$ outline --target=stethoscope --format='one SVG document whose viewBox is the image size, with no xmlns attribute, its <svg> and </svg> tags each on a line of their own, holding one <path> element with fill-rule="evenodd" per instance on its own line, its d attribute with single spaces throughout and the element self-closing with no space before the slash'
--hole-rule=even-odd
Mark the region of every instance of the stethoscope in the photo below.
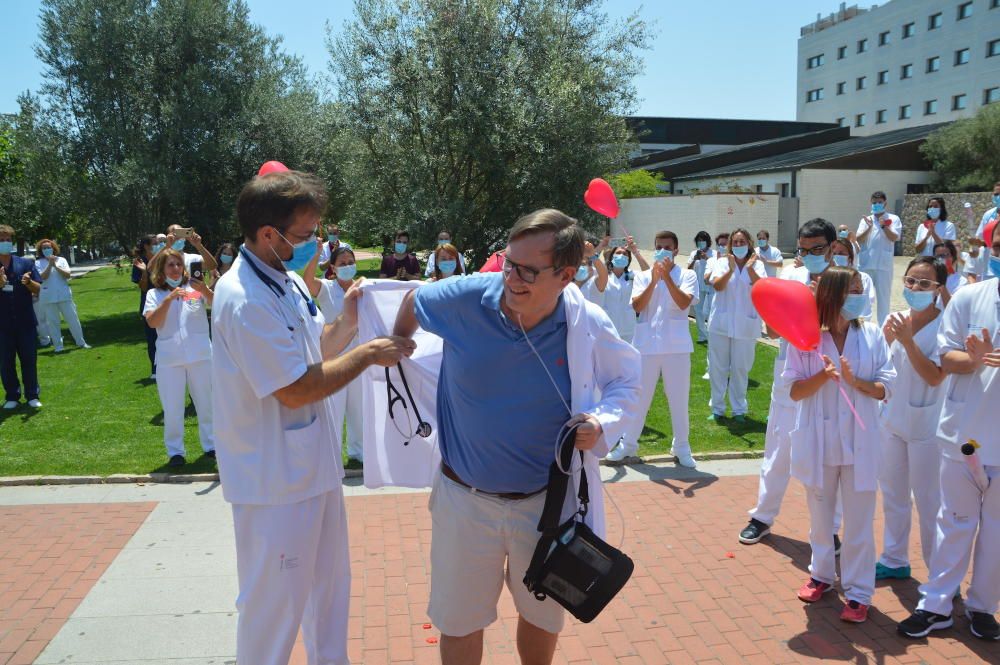
<svg viewBox="0 0 1000 665">
<path fill-rule="evenodd" d="M 272 291 L 281 302 L 287 305 L 289 304 L 286 298 L 286 291 L 273 279 L 267 275 L 255 265 L 254 261 L 244 247 L 240 247 L 240 252 L 244 259 L 258 278 Z M 318 314 L 318 309 L 315 303 L 302 289 L 296 282 L 290 281 L 306 303 L 310 315 L 314 317 Z M 303 318 L 296 307 L 295 315 L 301 323 Z M 294 326 L 287 326 L 290 331 L 294 330 Z"/>
<path fill-rule="evenodd" d="M 406 393 L 406 400 L 390 380 L 390 367 L 385 367 L 385 373 L 387 392 L 388 411 L 390 419 L 397 431 L 404 439 L 404 446 L 409 445 L 409 440 L 414 436 L 425 438 L 429 437 L 432 432 L 432 428 L 430 424 L 422 419 L 415 401 L 413 397 L 401 364 L 397 363 L 396 367 L 401 379 Z M 413 406 L 413 412 L 416 417 L 418 424 L 414 432 L 409 434 L 402 431 L 396 422 L 393 411 L 396 402 L 401 402 L 407 417 L 407 424 L 410 424 L 409 406 Z"/>
</svg>

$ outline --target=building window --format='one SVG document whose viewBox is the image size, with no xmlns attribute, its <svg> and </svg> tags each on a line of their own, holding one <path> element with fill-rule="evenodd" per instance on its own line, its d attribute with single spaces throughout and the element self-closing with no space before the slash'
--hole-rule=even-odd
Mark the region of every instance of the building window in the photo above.
<svg viewBox="0 0 1000 665">
<path fill-rule="evenodd" d="M 928 30 L 932 30 L 937 29 L 941 27 L 943 23 L 943 16 L 941 12 L 929 16 L 928 21 Z"/>
<path fill-rule="evenodd" d="M 887 111 L 883 109 L 876 112 L 876 124 L 882 124 L 886 123 L 887 119 Z"/>
<path fill-rule="evenodd" d="M 1000 0 L 991 0 L 990 10 L 991 9 L 993 9 L 1000 8 Z"/>
<path fill-rule="evenodd" d="M 903 25 L 902 30 L 902 38 L 905 39 L 913 36 L 915 32 L 915 23 L 911 22 Z"/>
<path fill-rule="evenodd" d="M 924 115 L 933 115 L 937 113 L 937 107 L 938 105 L 937 100 L 929 100 L 925 101 L 924 108 Z"/>
<path fill-rule="evenodd" d="M 857 42 L 857 53 L 865 53 L 868 49 L 868 39 L 862 39 Z"/>
<path fill-rule="evenodd" d="M 866 122 L 866 115 L 863 113 L 856 115 L 855 123 L 855 127 L 861 127 L 865 126 Z"/>
<path fill-rule="evenodd" d="M 864 90 L 867 86 L 867 77 L 863 76 L 857 78 L 856 85 L 856 90 Z"/>
<path fill-rule="evenodd" d="M 846 118 L 844 117 L 840 117 L 836 119 L 836 122 L 838 126 L 842 127 L 846 125 Z"/>
<path fill-rule="evenodd" d="M 878 45 L 883 46 L 888 45 L 890 40 L 890 31 L 886 31 L 879 34 L 878 41 Z"/>
<path fill-rule="evenodd" d="M 836 59 L 841 60 L 846 58 L 847 46 L 840 46 L 838 49 L 838 55 Z"/>
<path fill-rule="evenodd" d="M 781 183 L 781 194 L 780 194 L 782 198 L 788 198 L 790 193 L 790 183 Z"/>
<path fill-rule="evenodd" d="M 878 72 L 877 80 L 877 85 L 883 85 L 888 83 L 888 77 L 889 73 L 888 70 Z"/>
<path fill-rule="evenodd" d="M 994 88 L 984 89 L 984 99 L 983 103 L 984 105 L 1000 101 L 1000 87 L 992 87 Z M 996 1 L 1000 4 L 1000 0 Z"/>
<path fill-rule="evenodd" d="M 907 79 L 912 78 L 913 72 L 913 64 L 906 64 L 901 66 L 900 79 Z"/>
<path fill-rule="evenodd" d="M 958 66 L 966 64 L 970 61 L 970 48 L 966 48 L 955 51 L 954 60 L 954 66 Z"/>
<path fill-rule="evenodd" d="M 940 57 L 935 56 L 927 59 L 926 70 L 927 73 L 931 73 L 936 72 L 940 70 Z"/>
<path fill-rule="evenodd" d="M 836 93 L 837 95 L 841 95 L 845 93 L 846 83 L 847 82 L 838 82 L 836 86 Z"/>
<path fill-rule="evenodd" d="M 807 94 L 807 103 L 822 100 L 824 97 L 824 91 L 822 87 L 818 89 L 810 90 Z"/>
<path fill-rule="evenodd" d="M 962 20 L 967 18 L 972 15 L 973 5 L 973 1 L 968 1 L 963 3 L 958 6 L 957 11 L 957 20 Z"/>
<path fill-rule="evenodd" d="M 811 57 L 807 60 L 807 69 L 813 69 L 819 67 L 823 65 L 825 60 L 824 54 L 820 54 L 815 56 Z"/>
<path fill-rule="evenodd" d="M 911 105 L 902 105 L 899 109 L 899 119 L 903 120 L 911 118 L 912 114 Z"/>
<path fill-rule="evenodd" d="M 963 110 L 967 108 L 967 94 L 959 94 L 952 97 L 952 110 L 954 111 Z"/>
<path fill-rule="evenodd" d="M 1000 39 L 989 41 L 987 51 L 987 57 L 991 57 L 995 56 L 1000 55 Z"/>
</svg>

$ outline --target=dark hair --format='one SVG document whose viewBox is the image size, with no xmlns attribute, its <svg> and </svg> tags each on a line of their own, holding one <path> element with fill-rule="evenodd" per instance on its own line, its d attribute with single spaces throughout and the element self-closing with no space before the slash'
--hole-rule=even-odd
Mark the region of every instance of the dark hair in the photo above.
<svg viewBox="0 0 1000 665">
<path fill-rule="evenodd" d="M 599 241 L 595 236 L 589 236 L 589 234 L 586 238 L 586 242 L 592 245 L 596 248 L 600 243 L 600 239 Z"/>
<path fill-rule="evenodd" d="M 694 239 L 697 248 L 697 241 L 702 241 L 706 242 L 706 249 L 712 246 L 713 240 L 711 236 L 706 231 L 702 230 L 697 233 Z"/>
<path fill-rule="evenodd" d="M 830 243 L 831 247 L 834 245 L 842 246 L 846 248 L 848 252 L 849 262 L 853 265 L 855 261 L 855 254 L 853 244 L 848 240 L 837 237 L 834 241 Z"/>
<path fill-rule="evenodd" d="M 143 248 L 148 244 L 151 250 L 156 241 L 156 235 L 152 234 L 148 234 L 141 237 L 140 238 L 137 243 L 134 252 L 134 256 L 138 258 L 143 258 Z"/>
<path fill-rule="evenodd" d="M 841 310 L 847 299 L 851 285 L 859 273 L 855 269 L 848 267 L 831 266 L 821 274 L 816 291 L 816 299 L 821 329 L 831 330 L 840 315 Z M 856 328 L 859 323 L 855 319 L 852 323 Z"/>
<path fill-rule="evenodd" d="M 455 246 L 450 243 L 446 243 L 435 248 L 433 255 L 435 259 L 435 267 L 434 274 L 436 278 L 440 279 L 444 276 L 440 269 L 440 261 L 439 254 L 443 252 L 448 252 L 453 253 L 456 257 L 456 267 L 455 272 L 451 275 L 465 275 L 462 265 L 461 255 Z"/>
<path fill-rule="evenodd" d="M 938 248 L 943 247 L 948 251 L 954 261 L 958 260 L 959 256 L 957 248 L 953 241 L 949 240 L 945 240 L 941 243 L 938 243 L 933 246 L 933 250 L 935 253 Z"/>
<path fill-rule="evenodd" d="M 717 244 L 719 240 L 724 238 L 728 240 L 730 236 L 731 235 L 727 232 L 721 232 L 717 234 L 715 239 Z"/>
<path fill-rule="evenodd" d="M 677 235 L 673 232 L 668 230 L 664 230 L 657 233 L 654 237 L 654 244 L 656 240 L 666 240 L 668 239 L 673 241 L 675 250 L 679 250 L 679 241 Z"/>
<path fill-rule="evenodd" d="M 770 235 L 768 231 L 763 229 L 759 231 L 757 235 L 760 236 L 762 233 L 767 240 L 771 239 L 770 238 Z"/>
<path fill-rule="evenodd" d="M 940 207 L 940 213 L 939 220 L 944 221 L 948 219 L 946 205 L 944 199 L 940 197 L 930 197 L 927 202 L 927 206 L 929 209 L 929 204 L 933 201 L 938 202 Z"/>
<path fill-rule="evenodd" d="M 746 229 L 742 228 L 736 228 L 733 232 L 729 234 L 730 239 L 731 243 L 736 234 L 743 234 L 746 239 L 748 245 L 752 245 L 755 238 L 756 237 L 751 235 Z"/>
<path fill-rule="evenodd" d="M 904 275 L 908 273 L 913 267 L 921 265 L 927 265 L 934 269 L 937 280 L 940 285 L 947 285 L 948 274 L 946 266 L 943 262 L 934 258 L 934 257 L 922 255 L 915 258 L 907 265 Z"/>
<path fill-rule="evenodd" d="M 322 215 L 327 203 L 327 196 L 324 184 L 317 176 L 297 171 L 283 171 L 255 177 L 245 185 L 239 195 L 237 203 L 237 219 L 245 238 L 255 242 L 259 228 L 271 225 L 283 234 L 292 223 L 294 215 L 301 209 L 307 209 Z"/>
<path fill-rule="evenodd" d="M 622 250 L 628 258 L 629 262 L 626 266 L 623 273 L 626 277 L 628 279 L 629 268 L 632 260 L 632 254 L 627 248 L 623 247 L 611 248 L 606 253 L 606 264 L 610 273 L 614 268 L 612 261 L 613 258 L 617 253 L 618 248 Z"/>
<path fill-rule="evenodd" d="M 836 228 L 828 221 L 822 218 L 815 218 L 810 220 L 800 227 L 798 233 L 798 239 L 822 237 L 829 243 L 832 243 L 837 237 Z"/>
<path fill-rule="evenodd" d="M 886 195 L 883 191 L 879 190 L 874 192 L 873 192 L 870 198 L 873 199 L 880 199 L 884 201 L 888 199 Z"/>
<path fill-rule="evenodd" d="M 229 250 L 234 258 L 237 254 L 236 246 L 232 243 L 227 242 L 222 244 L 218 249 L 214 257 L 218 266 L 222 267 L 221 257 L 224 251 Z"/>
<path fill-rule="evenodd" d="M 356 260 L 355 255 L 352 249 L 344 246 L 342 243 L 333 253 L 330 258 L 329 263 L 330 268 L 334 267 L 339 256 L 345 254 L 349 254 Z"/>
<path fill-rule="evenodd" d="M 552 249 L 553 266 L 555 270 L 571 266 L 578 266 L 582 263 L 583 255 L 584 233 L 575 219 L 555 209 L 548 208 L 537 210 L 520 217 L 508 233 L 508 243 L 523 236 L 540 233 L 553 233 L 555 237 Z"/>
</svg>

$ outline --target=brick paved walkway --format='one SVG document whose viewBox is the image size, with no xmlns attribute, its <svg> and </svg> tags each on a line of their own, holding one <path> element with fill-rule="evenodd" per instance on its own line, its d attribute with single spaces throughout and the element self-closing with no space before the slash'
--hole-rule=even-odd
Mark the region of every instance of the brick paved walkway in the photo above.
<svg viewBox="0 0 1000 665">
<path fill-rule="evenodd" d="M 151 503 L 120 503 L 23 506 L 0 506 L 0 665 L 30 665 L 56 634 L 155 506 Z"/>
</svg>

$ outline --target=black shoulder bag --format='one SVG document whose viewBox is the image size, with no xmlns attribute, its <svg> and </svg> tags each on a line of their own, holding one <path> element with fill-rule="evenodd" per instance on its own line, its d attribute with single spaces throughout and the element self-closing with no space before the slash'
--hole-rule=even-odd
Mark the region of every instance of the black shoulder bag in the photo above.
<svg viewBox="0 0 1000 665">
<path fill-rule="evenodd" d="M 588 484 L 585 470 L 581 468 L 581 476 L 578 495 L 580 510 L 563 523 L 559 522 L 569 485 L 570 476 L 564 473 L 554 461 L 550 468 L 546 498 L 538 529 L 542 533 L 523 581 L 527 588 L 540 602 L 550 596 L 580 621 L 588 623 L 594 619 L 624 586 L 634 570 L 634 562 L 627 555 L 600 539 L 584 522 L 589 502 Z M 560 452 L 562 469 L 571 469 L 575 443 L 575 428 L 565 438 Z M 583 451 L 579 451 L 582 462 Z"/>
</svg>

